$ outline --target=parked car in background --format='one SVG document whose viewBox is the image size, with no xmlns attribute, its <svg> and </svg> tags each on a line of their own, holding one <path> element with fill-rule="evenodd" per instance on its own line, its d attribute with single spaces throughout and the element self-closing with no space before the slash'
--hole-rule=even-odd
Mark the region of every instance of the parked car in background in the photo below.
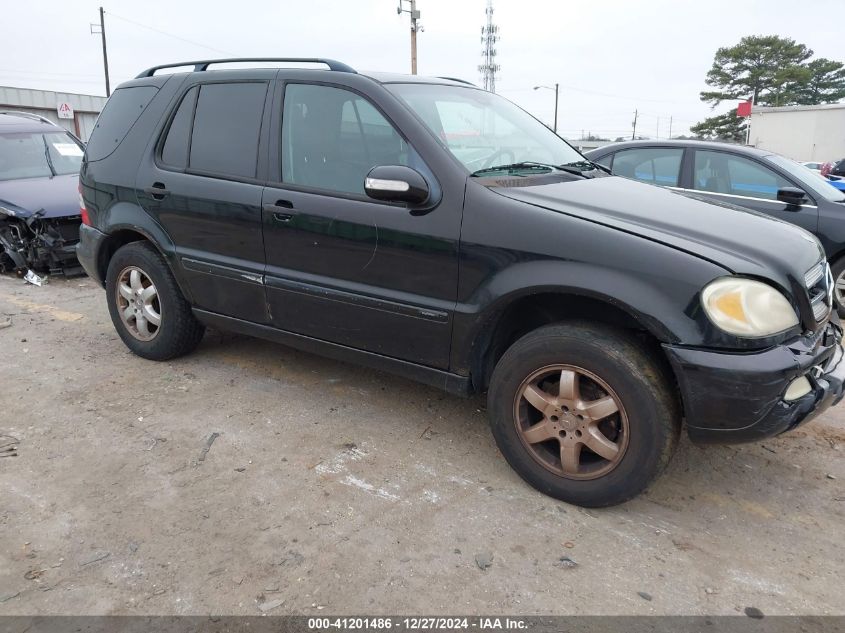
<svg viewBox="0 0 845 633">
<path fill-rule="evenodd" d="M 20 112 L 0 112 L 0 272 L 13 271 L 28 275 L 28 279 L 38 281 L 41 274 L 58 273 L 69 275 L 82 273 L 75 252 L 81 220 L 79 201 L 78 181 L 84 146 L 78 139 L 57 125 L 38 115 Z"/>
<path fill-rule="evenodd" d="M 805 162 L 800 164 L 802 165 L 819 177 L 825 182 L 839 190 L 845 191 L 845 178 L 838 176 L 829 176 L 832 163 Z"/>
<path fill-rule="evenodd" d="M 839 191 L 845 191 L 845 177 L 839 176 L 831 175 L 826 178 L 822 178 L 829 184 Z"/>
<path fill-rule="evenodd" d="M 827 164 L 823 174 L 834 187 L 842 191 L 845 191 L 845 158 Z"/>
<path fill-rule="evenodd" d="M 759 149 L 722 143 L 684 140 L 680 141 L 634 141 L 608 145 L 586 153 L 588 158 L 611 169 L 614 174 L 669 188 L 713 202 L 739 205 L 800 226 L 814 234 L 823 246 L 835 279 L 835 299 L 839 313 L 845 317 L 845 194 L 830 186 L 797 163 L 777 154 Z"/>
<path fill-rule="evenodd" d="M 667 464 L 683 425 L 696 442 L 756 441 L 796 428 L 843 398 L 842 329 L 832 308 L 830 272 L 817 239 L 791 225 L 607 174 L 522 109 L 498 95 L 453 79 L 357 72 L 343 63 L 322 59 L 328 69 L 221 68 L 221 60 L 190 62 L 190 72 L 161 74 L 170 67 L 153 67 L 113 91 L 86 148 L 80 179 L 84 208 L 78 256 L 91 277 L 102 284 L 114 327 L 128 348 L 143 358 L 161 361 L 188 353 L 199 344 L 206 326 L 237 331 L 403 375 L 460 394 L 487 392 L 491 430 L 504 457 L 522 477 L 545 494 L 585 506 L 617 504 L 641 492 Z M 397 428 L 411 424 L 397 396 Z M 237 60 L 314 64 L 311 60 Z"/>
</svg>

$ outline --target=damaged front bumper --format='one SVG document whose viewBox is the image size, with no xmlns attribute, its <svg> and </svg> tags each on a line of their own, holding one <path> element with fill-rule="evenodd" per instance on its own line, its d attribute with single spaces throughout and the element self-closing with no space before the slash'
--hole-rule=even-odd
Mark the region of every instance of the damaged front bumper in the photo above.
<svg viewBox="0 0 845 633">
<path fill-rule="evenodd" d="M 28 274 L 32 271 L 42 274 L 62 274 L 66 276 L 78 275 L 84 272 L 76 257 L 76 245 L 79 239 L 80 216 L 43 217 L 37 212 L 24 218 L 0 207 L 0 272 L 15 272 L 21 275 Z"/>
<path fill-rule="evenodd" d="M 830 321 L 816 334 L 801 337 L 759 352 L 731 353 L 666 345 L 665 349 L 676 374 L 683 397 L 687 430 L 691 440 L 700 443 L 736 443 L 757 441 L 781 434 L 808 422 L 841 400 L 845 391 L 845 352 L 842 347 L 842 328 L 835 312 Z M 790 397 L 789 387 L 802 378 L 809 384 L 803 395 Z"/>
</svg>

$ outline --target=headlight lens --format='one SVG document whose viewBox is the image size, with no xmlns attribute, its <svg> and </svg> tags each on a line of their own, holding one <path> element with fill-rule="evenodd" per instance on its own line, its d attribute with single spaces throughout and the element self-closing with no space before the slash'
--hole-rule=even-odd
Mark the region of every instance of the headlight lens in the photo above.
<svg viewBox="0 0 845 633">
<path fill-rule="evenodd" d="M 702 301 L 705 312 L 713 323 L 723 331 L 739 336 L 751 338 L 769 336 L 789 329 L 799 324 L 797 314 L 784 295 L 772 287 L 762 282 L 741 278 L 723 278 L 712 282 L 702 290 Z"/>
</svg>

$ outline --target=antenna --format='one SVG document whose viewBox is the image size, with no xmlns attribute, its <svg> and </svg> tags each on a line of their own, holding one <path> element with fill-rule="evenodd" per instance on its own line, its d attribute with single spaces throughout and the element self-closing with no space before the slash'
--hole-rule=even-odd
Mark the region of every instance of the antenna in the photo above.
<svg viewBox="0 0 845 633">
<path fill-rule="evenodd" d="M 483 89 L 495 93 L 495 83 L 496 73 L 502 68 L 496 62 L 496 56 L 497 52 L 495 46 L 496 42 L 500 39 L 498 26 L 493 23 L 493 15 L 494 11 L 493 7 L 492 0 L 487 0 L 487 6 L 485 10 L 486 16 L 486 25 L 481 27 L 481 41 L 484 46 L 482 53 L 482 57 L 483 63 L 477 67 L 482 76 Z"/>
</svg>

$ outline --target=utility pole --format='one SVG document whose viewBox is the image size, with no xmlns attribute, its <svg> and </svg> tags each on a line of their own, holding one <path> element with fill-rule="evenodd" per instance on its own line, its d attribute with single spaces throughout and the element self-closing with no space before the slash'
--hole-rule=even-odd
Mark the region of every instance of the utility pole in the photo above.
<svg viewBox="0 0 845 633">
<path fill-rule="evenodd" d="M 638 112 L 635 108 L 633 124 L 632 140 L 635 140 L 636 136 L 636 130 L 638 114 Z"/>
<path fill-rule="evenodd" d="M 405 12 L 410 14 L 411 24 L 411 74 L 417 75 L 417 31 L 425 31 L 419 21 L 421 13 L 416 7 L 416 0 L 399 0 L 399 5 L 397 9 L 397 14 L 401 15 L 401 13 Z M 410 8 L 406 9 L 404 3 L 407 2 Z"/>
<path fill-rule="evenodd" d="M 486 24 L 481 27 L 481 43 L 484 44 L 484 48 L 481 52 L 483 63 L 477 67 L 482 76 L 483 89 L 495 93 L 496 89 L 496 73 L 500 70 L 500 66 L 496 62 L 496 57 L 497 51 L 495 45 L 499 38 L 499 27 L 493 23 L 493 10 L 492 0 L 487 0 L 487 6 L 485 10 L 486 18 Z"/>
<path fill-rule="evenodd" d="M 660 140 L 659 139 L 660 119 L 659 115 L 657 118 L 656 127 L 656 139 Z"/>
<path fill-rule="evenodd" d="M 107 51 L 105 26 L 104 21 L 104 12 L 103 7 L 99 7 L 99 12 L 100 20 L 99 25 L 93 23 L 89 25 L 91 34 L 100 34 L 102 43 L 103 58 L 106 92 L 106 97 L 110 96 L 110 86 Z M 98 27 L 99 31 L 94 30 Z"/>
<path fill-rule="evenodd" d="M 746 145 L 750 145 L 751 119 L 750 114 L 746 122 Z M 754 93 L 751 98 L 751 109 L 753 113 L 753 109 L 756 99 L 756 88 Z"/>
<path fill-rule="evenodd" d="M 669 127 L 669 133 L 668 137 L 670 141 L 672 137 L 672 128 L 673 118 L 674 117 L 670 116 Z"/>
</svg>

